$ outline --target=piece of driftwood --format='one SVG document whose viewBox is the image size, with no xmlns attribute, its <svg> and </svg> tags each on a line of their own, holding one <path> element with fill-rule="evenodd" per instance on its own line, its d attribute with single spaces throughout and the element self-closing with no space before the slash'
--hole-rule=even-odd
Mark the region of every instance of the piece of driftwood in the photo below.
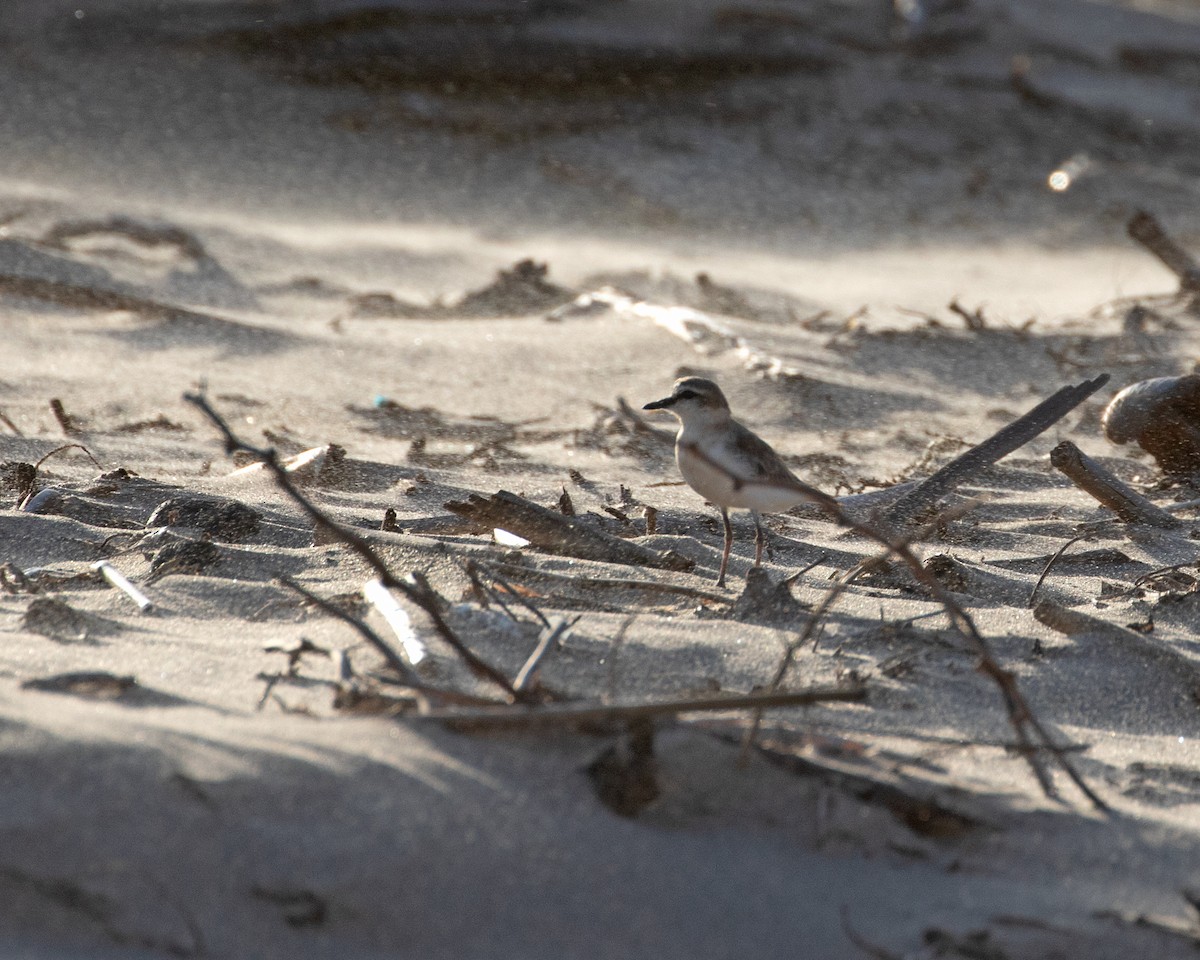
<svg viewBox="0 0 1200 960">
<path fill-rule="evenodd" d="M 860 685 L 823 687 L 791 693 L 768 692 L 737 695 L 668 699 L 639 704 L 561 703 L 538 706 L 510 705 L 472 709 L 435 709 L 408 718 L 415 721 L 435 721 L 463 728 L 486 729 L 608 724 L 623 725 L 634 719 L 698 712 L 795 707 L 827 702 L 856 702 L 866 698 L 866 688 Z"/>
<path fill-rule="evenodd" d="M 1033 614 L 1038 621 L 1056 631 L 1072 637 L 1087 634 L 1097 635 L 1116 642 L 1148 659 L 1162 664 L 1170 674 L 1183 682 L 1196 700 L 1200 701 L 1200 665 L 1164 643 L 1158 643 L 1137 632 L 1079 611 L 1068 608 L 1051 600 L 1043 600 L 1034 607 Z"/>
<path fill-rule="evenodd" d="M 492 576 L 497 572 L 520 581 L 540 581 L 551 584 L 559 583 L 580 590 L 634 590 L 679 596 L 700 601 L 728 605 L 734 602 L 730 597 L 684 585 L 631 579 L 619 579 L 565 575 L 543 570 L 498 562 L 478 565 L 481 570 Z"/>
<path fill-rule="evenodd" d="M 1101 465 L 1081 451 L 1071 441 L 1063 441 L 1054 448 L 1050 455 L 1051 464 L 1081 489 L 1113 512 L 1125 523 L 1140 523 L 1168 529 L 1178 528 L 1182 522 L 1131 489 Z"/>
<path fill-rule="evenodd" d="M 473 494 L 466 501 L 451 501 L 444 504 L 446 509 L 487 529 L 499 528 L 516 534 L 538 547 L 552 553 L 603 562 L 681 571 L 692 570 L 695 562 L 672 551 L 655 551 L 596 529 L 578 517 L 568 517 L 503 490 L 488 498 Z"/>
<path fill-rule="evenodd" d="M 1127 225 L 1128 235 L 1143 246 L 1163 263 L 1179 278 L 1181 290 L 1192 293 L 1200 293 L 1200 267 L 1194 258 L 1170 237 L 1156 218 L 1148 212 L 1139 210 L 1133 214 Z"/>
<path fill-rule="evenodd" d="M 1106 384 L 1110 376 L 1104 374 L 1079 384 L 1064 387 L 986 440 L 967 451 L 923 481 L 884 511 L 879 521 L 886 527 L 901 529 L 912 526 L 922 513 L 958 486 L 1038 436 Z"/>
</svg>

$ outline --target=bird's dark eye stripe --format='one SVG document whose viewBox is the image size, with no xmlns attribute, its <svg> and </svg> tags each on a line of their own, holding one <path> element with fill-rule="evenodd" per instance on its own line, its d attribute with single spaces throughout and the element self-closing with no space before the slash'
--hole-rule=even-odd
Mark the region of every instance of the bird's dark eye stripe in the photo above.
<svg viewBox="0 0 1200 960">
<path fill-rule="evenodd" d="M 681 390 L 677 395 L 677 399 L 692 399 L 698 396 L 696 392 L 690 389 Z"/>
</svg>

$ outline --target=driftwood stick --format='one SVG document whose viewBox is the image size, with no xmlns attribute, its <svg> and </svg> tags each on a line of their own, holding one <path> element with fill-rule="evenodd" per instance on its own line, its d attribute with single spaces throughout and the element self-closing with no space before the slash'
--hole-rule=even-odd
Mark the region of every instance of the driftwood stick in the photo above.
<svg viewBox="0 0 1200 960">
<path fill-rule="evenodd" d="M 448 501 L 444 506 L 453 513 L 487 528 L 499 528 L 517 534 L 535 546 L 553 553 L 603 562 L 685 571 L 694 568 L 694 562 L 672 551 L 655 551 L 596 529 L 577 517 L 565 516 L 503 490 L 487 498 L 472 494 L 466 502 Z"/>
<path fill-rule="evenodd" d="M 1033 610 L 1035 619 L 1054 630 L 1072 637 L 1090 634 L 1113 641 L 1167 668 L 1168 673 L 1185 684 L 1193 697 L 1200 702 L 1200 664 L 1164 643 L 1158 643 L 1139 633 L 1049 600 L 1042 600 Z"/>
<path fill-rule="evenodd" d="M 1050 455 L 1051 464 L 1081 489 L 1113 512 L 1125 523 L 1141 523 L 1168 529 L 1179 528 L 1182 522 L 1131 489 L 1101 465 L 1081 451 L 1071 441 L 1063 441 L 1054 448 Z"/>
<path fill-rule="evenodd" d="M 1169 236 L 1156 218 L 1148 212 L 1139 210 L 1132 216 L 1127 225 L 1128 235 L 1143 246 L 1173 272 L 1179 278 L 1181 290 L 1193 293 L 1200 293 L 1200 268 L 1195 259 Z"/>
<path fill-rule="evenodd" d="M 1108 382 L 1110 376 L 1105 374 L 1079 384 L 1064 387 L 986 440 L 967 451 L 923 481 L 884 512 L 879 520 L 885 525 L 899 529 L 912 525 L 918 515 L 961 484 L 1038 436 L 1069 413 Z"/>
<path fill-rule="evenodd" d="M 623 725 L 632 719 L 677 715 L 682 713 L 804 706 L 825 702 L 855 702 L 865 699 L 867 690 L 862 685 L 825 687 L 790 693 L 756 693 L 741 695 L 671 699 L 639 704 L 560 703 L 543 706 L 502 706 L 472 710 L 433 710 L 412 719 L 438 721 L 479 728 L 530 727 L 557 725 L 608 723 Z"/>
<path fill-rule="evenodd" d="M 78 431 L 72 419 L 67 413 L 60 399 L 56 398 L 52 398 L 49 402 L 50 408 L 64 435 L 68 437 L 73 437 L 78 435 Z"/>
</svg>

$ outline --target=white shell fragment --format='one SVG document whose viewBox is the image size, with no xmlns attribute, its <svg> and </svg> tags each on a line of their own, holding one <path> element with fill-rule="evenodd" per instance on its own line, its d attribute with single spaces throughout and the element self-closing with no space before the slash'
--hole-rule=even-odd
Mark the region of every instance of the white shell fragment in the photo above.
<svg viewBox="0 0 1200 960">
<path fill-rule="evenodd" d="M 644 322 L 649 321 L 688 343 L 699 353 L 710 355 L 732 350 L 741 358 L 746 368 L 769 378 L 794 378 L 802 375 L 799 369 L 782 358 L 771 354 L 754 344 L 716 316 L 690 307 L 675 305 L 660 305 L 633 297 L 608 286 L 582 294 L 570 303 L 554 311 L 549 318 L 555 320 L 578 316 L 590 316 L 605 307 L 617 315 Z"/>
<path fill-rule="evenodd" d="M 418 638 L 407 613 L 381 581 L 377 578 L 369 581 L 363 586 L 363 595 L 382 615 L 403 647 L 406 657 L 415 667 L 428 657 L 428 650 L 422 641 Z"/>
<path fill-rule="evenodd" d="M 111 585 L 120 590 L 130 597 L 139 608 L 142 613 L 150 612 L 153 608 L 153 602 L 119 571 L 106 560 L 102 560 L 92 564 L 92 569 L 100 572 Z"/>
<path fill-rule="evenodd" d="M 510 532 L 501 528 L 494 528 L 492 532 L 494 542 L 500 545 L 515 548 L 522 548 L 530 545 L 530 541 L 516 534 Z"/>
<path fill-rule="evenodd" d="M 330 447 L 326 446 L 311 448 L 281 462 L 281 467 L 298 480 L 310 480 L 317 477 L 324 466 Z M 267 469 L 262 462 L 256 462 L 233 471 L 226 475 L 226 479 L 240 479 L 260 475 Z"/>
</svg>

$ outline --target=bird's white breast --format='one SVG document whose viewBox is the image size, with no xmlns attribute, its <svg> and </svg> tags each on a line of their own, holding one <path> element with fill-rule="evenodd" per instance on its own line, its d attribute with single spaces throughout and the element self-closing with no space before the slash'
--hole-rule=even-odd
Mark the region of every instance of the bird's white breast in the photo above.
<svg viewBox="0 0 1200 960">
<path fill-rule="evenodd" d="M 731 444 L 693 439 L 682 431 L 676 443 L 676 459 L 681 474 L 689 486 L 707 500 L 719 506 L 756 510 L 767 513 L 783 512 L 796 506 L 807 499 L 794 491 L 767 486 L 757 479 L 757 466 Z M 691 447 L 692 442 L 699 446 L 704 456 L 699 455 Z"/>
</svg>

